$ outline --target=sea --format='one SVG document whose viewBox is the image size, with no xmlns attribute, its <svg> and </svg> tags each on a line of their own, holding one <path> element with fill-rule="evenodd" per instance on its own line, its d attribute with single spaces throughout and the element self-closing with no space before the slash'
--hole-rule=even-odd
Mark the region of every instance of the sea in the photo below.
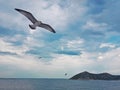
<svg viewBox="0 0 120 90">
<path fill-rule="evenodd" d="M 31 78 L 25 78 L 19 79 L 21 78 L 17 79 L 19 78 L 1 78 L 0 81 L 0 90 L 120 90 L 120 82 L 119 80 L 113 81 L 115 80 L 106 81 L 108 80 L 76 80 L 60 79 L 47 79 L 33 78 L 35 79 Z"/>
</svg>

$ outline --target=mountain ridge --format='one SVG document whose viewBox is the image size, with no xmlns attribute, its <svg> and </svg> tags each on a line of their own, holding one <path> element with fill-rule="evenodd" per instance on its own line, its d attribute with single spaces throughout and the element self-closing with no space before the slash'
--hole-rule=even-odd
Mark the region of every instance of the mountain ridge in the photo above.
<svg viewBox="0 0 120 90">
<path fill-rule="evenodd" d="M 77 74 L 70 78 L 70 79 L 75 80 L 120 80 L 120 75 L 114 75 L 107 73 L 102 73 L 96 74 L 85 71 L 84 72 Z"/>
</svg>

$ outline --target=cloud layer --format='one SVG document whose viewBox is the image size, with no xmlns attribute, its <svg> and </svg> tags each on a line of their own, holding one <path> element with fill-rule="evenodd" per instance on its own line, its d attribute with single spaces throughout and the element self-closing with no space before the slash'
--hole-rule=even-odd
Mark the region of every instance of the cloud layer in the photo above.
<svg viewBox="0 0 120 90">
<path fill-rule="evenodd" d="M 60 0 L 50 0 L 52 1 L 44 0 L 38 0 L 29 2 L 25 0 L 18 1 L 14 0 L 11 3 L 11 0 L 8 0 L 9 3 L 6 3 L 6 1 L 0 0 L 0 29 L 0 68 L 1 66 L 0 73 L 0 77 L 40 77 L 65 78 L 64 73 L 68 73 L 68 78 L 75 74 L 85 70 L 85 71 L 96 72 L 109 72 L 115 74 L 120 74 L 119 66 L 120 60 L 119 61 L 120 55 L 120 38 L 119 22 L 120 24 L 119 15 L 120 13 L 118 9 L 120 1 L 108 0 L 110 1 L 100 0 Z M 38 28 L 34 31 L 30 30 L 28 24 L 32 24 L 29 20 L 19 13 L 14 10 L 14 8 L 18 8 L 23 9 L 29 11 L 39 20 L 43 22 L 48 23 L 55 29 L 57 33 L 53 34 L 41 28 Z"/>
</svg>

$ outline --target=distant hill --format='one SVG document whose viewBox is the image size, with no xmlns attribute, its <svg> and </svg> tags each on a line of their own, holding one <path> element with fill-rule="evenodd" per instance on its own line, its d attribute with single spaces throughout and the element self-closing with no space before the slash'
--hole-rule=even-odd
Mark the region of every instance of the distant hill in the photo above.
<svg viewBox="0 0 120 90">
<path fill-rule="evenodd" d="M 86 71 L 81 73 L 80 73 L 70 78 L 70 79 L 75 80 L 120 80 L 120 75 L 112 75 L 108 73 L 104 73 L 96 74 L 90 73 Z"/>
</svg>

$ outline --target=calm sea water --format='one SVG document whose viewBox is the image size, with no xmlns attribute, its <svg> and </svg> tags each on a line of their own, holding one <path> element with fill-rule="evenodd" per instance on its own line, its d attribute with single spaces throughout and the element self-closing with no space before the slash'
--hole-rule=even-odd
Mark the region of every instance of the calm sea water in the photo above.
<svg viewBox="0 0 120 90">
<path fill-rule="evenodd" d="M 103 80 L 104 81 L 100 80 L 102 81 L 98 80 L 74 80 L 58 79 L 0 79 L 0 90 L 120 90 L 120 81 L 105 81 Z"/>
</svg>

